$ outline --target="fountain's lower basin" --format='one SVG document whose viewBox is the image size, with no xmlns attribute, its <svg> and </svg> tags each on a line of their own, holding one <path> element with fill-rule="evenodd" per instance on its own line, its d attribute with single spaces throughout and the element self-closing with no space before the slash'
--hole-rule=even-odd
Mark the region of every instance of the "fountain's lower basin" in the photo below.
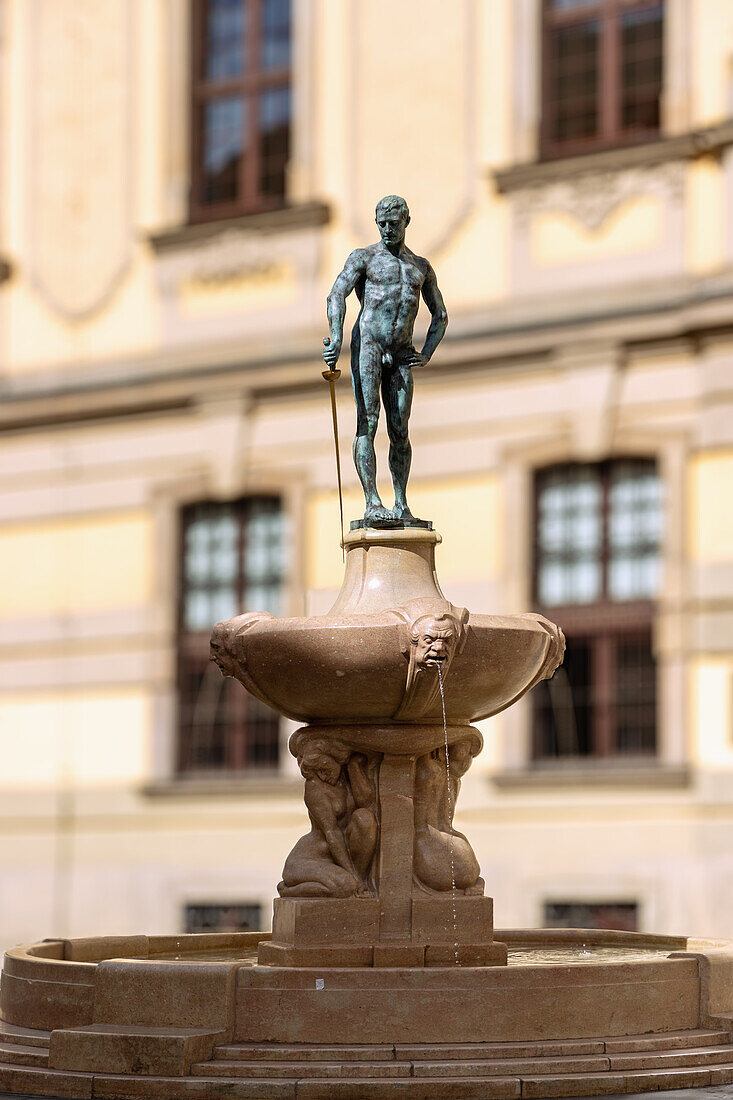
<svg viewBox="0 0 733 1100">
<path fill-rule="evenodd" d="M 648 1088 L 645 1069 L 613 1076 L 613 1057 L 640 1060 L 639 1051 L 655 1051 L 658 1064 L 691 1062 L 701 1082 L 708 1056 L 720 1080 L 733 1080 L 733 1045 L 729 1045 L 733 1014 L 733 944 L 613 932 L 555 930 L 496 932 L 509 947 L 508 967 L 353 968 L 262 967 L 255 960 L 262 933 L 163 937 L 127 937 L 47 941 L 7 952 L 2 973 L 0 1044 L 18 1043 L 14 1056 L 0 1054 L 0 1091 L 119 1100 L 195 1096 L 202 1100 L 218 1100 L 225 1093 L 243 1100 L 249 1096 L 378 1097 L 391 1095 L 391 1080 L 404 1077 L 402 1096 L 429 1097 L 562 1096 L 580 1092 L 577 1081 L 564 1092 L 562 1082 L 589 1080 L 590 1070 L 599 1072 L 591 1091 L 620 1092 Z M 466 1075 L 484 1090 L 469 1092 Z"/>
</svg>

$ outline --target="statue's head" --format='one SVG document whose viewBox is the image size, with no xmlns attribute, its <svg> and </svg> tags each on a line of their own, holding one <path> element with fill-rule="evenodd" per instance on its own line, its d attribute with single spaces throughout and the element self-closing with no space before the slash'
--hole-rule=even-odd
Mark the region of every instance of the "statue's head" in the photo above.
<svg viewBox="0 0 733 1100">
<path fill-rule="evenodd" d="M 450 746 L 450 766 L 451 774 L 460 779 L 467 771 L 470 766 L 473 759 L 481 749 L 481 742 L 479 738 L 475 737 L 469 737 L 457 742 Z"/>
<path fill-rule="evenodd" d="M 301 738 L 295 744 L 291 743 L 297 757 L 301 773 L 305 779 L 319 779 L 333 786 L 338 783 L 343 765 L 348 761 L 351 751 L 340 743 L 320 738 Z"/>
<path fill-rule="evenodd" d="M 386 245 L 397 244 L 404 238 L 406 228 L 410 221 L 410 214 L 406 201 L 402 197 L 395 195 L 389 195 L 380 200 L 376 208 L 376 220 L 382 240 Z"/>
<path fill-rule="evenodd" d="M 410 642 L 414 649 L 415 662 L 420 666 L 431 665 L 435 666 L 449 660 L 452 656 L 458 639 L 458 630 L 456 622 L 453 617 L 447 614 L 434 616 L 427 614 L 415 620 L 410 630 Z"/>
</svg>

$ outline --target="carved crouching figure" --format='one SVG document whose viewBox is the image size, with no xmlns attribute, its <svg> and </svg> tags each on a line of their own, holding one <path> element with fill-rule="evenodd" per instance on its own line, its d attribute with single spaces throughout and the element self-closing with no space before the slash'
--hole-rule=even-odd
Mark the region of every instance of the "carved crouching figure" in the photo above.
<svg viewBox="0 0 733 1100">
<path fill-rule="evenodd" d="M 375 891 L 369 875 L 377 843 L 378 829 L 375 811 L 376 799 L 375 789 L 369 778 L 367 757 L 334 740 L 312 739 L 298 732 L 291 740 L 291 749 L 296 756 L 305 782 L 305 801 L 311 823 L 311 831 L 299 840 L 287 858 L 277 892 L 283 897 L 330 897 L 373 896 Z"/>
<path fill-rule="evenodd" d="M 484 883 L 480 876 L 479 864 L 467 838 L 453 827 L 452 819 L 461 780 L 480 748 L 479 737 L 469 737 L 451 746 L 449 750 L 450 772 L 450 799 L 447 778 L 445 750 L 439 747 L 416 761 L 414 797 L 415 823 L 413 870 L 416 879 L 420 885 L 436 892 L 451 891 L 454 881 L 456 890 L 466 894 L 483 894 Z"/>
</svg>

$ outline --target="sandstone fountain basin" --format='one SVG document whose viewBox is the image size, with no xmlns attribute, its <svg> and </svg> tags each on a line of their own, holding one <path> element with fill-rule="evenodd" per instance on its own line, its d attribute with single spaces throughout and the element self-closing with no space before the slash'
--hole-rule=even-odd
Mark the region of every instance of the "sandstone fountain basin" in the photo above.
<svg viewBox="0 0 733 1100">
<path fill-rule="evenodd" d="M 6 952 L 0 990 L 0 1092 L 58 1098 L 122 1100 L 219 1100 L 225 1095 L 236 1100 L 383 1100 L 391 1096 L 428 1100 L 484 1100 L 632 1092 L 733 1082 L 733 943 L 631 933 L 578 930 L 502 930 L 497 934 L 510 950 L 507 967 L 362 970 L 259 966 L 256 951 L 269 938 L 262 933 L 112 937 L 46 941 Z"/>
</svg>

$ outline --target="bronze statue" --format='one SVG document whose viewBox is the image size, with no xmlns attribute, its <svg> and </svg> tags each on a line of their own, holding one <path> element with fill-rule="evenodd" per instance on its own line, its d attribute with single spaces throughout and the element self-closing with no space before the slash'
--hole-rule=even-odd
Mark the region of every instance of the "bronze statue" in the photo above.
<svg viewBox="0 0 733 1100">
<path fill-rule="evenodd" d="M 366 506 L 362 526 L 430 526 L 412 515 L 405 498 L 412 454 L 408 430 L 413 391 L 412 369 L 427 364 L 443 337 L 449 320 L 431 263 L 413 253 L 405 244 L 405 233 L 410 217 L 406 201 L 392 194 L 380 200 L 375 210 L 381 242 L 351 252 L 326 301 L 331 336 L 324 341 L 323 359 L 333 372 L 341 351 L 347 297 L 354 289 L 362 306 L 351 339 L 351 371 L 357 414 L 353 458 L 365 494 Z M 384 403 L 390 444 L 389 463 L 395 494 L 394 508 L 390 511 L 382 503 L 376 484 L 376 460 L 374 442 L 380 413 L 380 393 Z M 422 295 L 432 318 L 421 353 L 412 345 L 414 325 Z"/>
</svg>

